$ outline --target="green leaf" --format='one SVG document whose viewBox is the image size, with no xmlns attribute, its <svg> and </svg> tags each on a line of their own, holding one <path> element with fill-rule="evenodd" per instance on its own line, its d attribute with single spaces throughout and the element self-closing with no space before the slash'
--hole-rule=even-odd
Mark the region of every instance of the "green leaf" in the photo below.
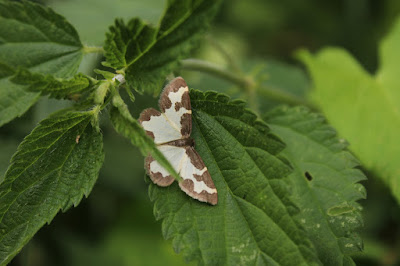
<svg viewBox="0 0 400 266">
<path fill-rule="evenodd" d="M 294 172 L 290 175 L 293 191 L 293 199 L 301 210 L 298 217 L 317 250 L 319 258 L 324 265 L 354 265 L 349 255 L 362 249 L 362 242 L 356 231 L 362 224 L 361 207 L 356 201 L 366 197 L 365 188 L 357 182 L 365 179 L 364 173 L 357 169 L 359 163 L 346 149 L 347 143 L 341 139 L 337 139 L 335 130 L 326 124 L 325 119 L 320 115 L 313 113 L 303 107 L 288 108 L 283 107 L 267 113 L 266 120 L 274 133 L 280 136 L 287 146 L 282 153 L 293 164 Z"/>
<path fill-rule="evenodd" d="M 42 121 L 24 140 L 11 160 L 11 164 L 6 173 L 5 179 L 0 187 L 0 265 L 7 264 L 45 223 L 49 223 L 60 210 L 64 211 L 73 206 L 78 205 L 84 195 L 88 196 L 97 178 L 104 157 L 102 145 L 102 134 L 91 125 L 95 114 L 94 111 L 78 112 L 69 112 L 61 111 Z"/>
<path fill-rule="evenodd" d="M 126 24 L 121 20 L 117 20 L 108 33 L 105 46 L 106 65 L 118 70 L 125 69 L 127 84 L 139 92 L 145 91 L 152 93 L 157 94 L 162 85 L 164 78 L 173 68 L 177 66 L 179 60 L 187 57 L 198 42 L 201 33 L 205 31 L 213 18 L 221 1 L 219 0 L 169 0 L 165 14 L 161 20 L 158 27 L 153 27 L 146 24 L 139 19 L 133 19 Z"/>
<path fill-rule="evenodd" d="M 47 74 L 53 74 L 58 77 L 69 77 L 75 73 L 80 63 L 82 56 L 82 46 L 75 30 L 63 17 L 53 12 L 52 10 L 31 2 L 25 1 L 21 3 L 14 1 L 5 1 L 0 3 L 0 69 L 4 69 L 4 66 L 13 69 L 20 67 L 28 68 L 31 71 Z M 29 107 L 35 103 L 40 94 L 23 91 L 25 87 L 14 84 L 8 80 L 12 73 L 0 71 L 2 75 L 0 75 L 0 126 L 23 114 Z"/>
<path fill-rule="evenodd" d="M 39 93 L 30 93 L 25 91 L 23 87 L 16 85 L 7 79 L 14 74 L 14 70 L 7 65 L 0 62 L 0 126 L 1 126 L 26 112 L 29 108 L 31 106 L 36 102 L 39 97 Z"/>
<path fill-rule="evenodd" d="M 111 121 L 116 131 L 123 136 L 129 139 L 133 145 L 139 148 L 141 152 L 144 156 L 151 154 L 153 158 L 157 160 L 168 172 L 178 180 L 181 179 L 169 162 L 164 156 L 157 148 L 154 142 L 151 138 L 147 136 L 144 130 L 137 120 L 133 119 L 130 115 L 125 112 L 129 112 L 125 104 L 114 104 L 120 107 L 111 107 L 110 112 L 109 112 Z M 123 100 L 119 97 L 120 101 Z"/>
<path fill-rule="evenodd" d="M 45 2 L 56 11 L 60 11 L 76 28 L 81 38 L 84 43 L 89 43 L 93 45 L 99 46 L 104 44 L 104 36 L 108 28 L 114 21 L 116 17 L 127 19 L 134 17 L 139 17 L 151 23 L 157 23 L 158 20 L 163 11 L 165 0 L 149 0 L 143 1 L 121 0 L 117 2 L 106 0 L 84 0 L 86 1 L 76 0 L 61 1 L 55 0 L 49 0 Z M 99 14 L 101 14 L 101 19 L 99 19 Z"/>
<path fill-rule="evenodd" d="M 49 95 L 49 97 L 59 99 L 76 99 L 80 93 L 88 92 L 93 88 L 93 84 L 92 80 L 88 77 L 80 73 L 69 79 L 56 78 L 51 75 L 45 75 L 38 73 L 32 73 L 28 70 L 24 69 L 19 69 L 16 73 L 10 80 L 15 83 L 22 85 L 28 85 L 27 90 L 34 92 L 39 92 L 43 95 Z"/>
<path fill-rule="evenodd" d="M 312 99 L 318 104 L 325 114 L 328 120 L 351 144 L 350 148 L 357 156 L 365 167 L 384 180 L 400 204 L 400 170 L 399 166 L 400 156 L 400 140 L 399 136 L 400 122 L 400 80 L 398 64 L 400 60 L 400 18 L 392 31 L 383 41 L 380 47 L 380 68 L 376 75 L 371 75 L 360 66 L 351 55 L 341 49 L 332 48 L 324 49 L 314 56 L 304 51 L 299 54 L 300 59 L 306 64 L 314 82 L 314 89 L 311 94 Z"/>
<path fill-rule="evenodd" d="M 213 206 L 194 200 L 181 191 L 176 182 L 169 187 L 163 188 L 151 183 L 149 193 L 154 204 L 154 212 L 157 219 L 163 219 L 162 231 L 165 238 L 172 238 L 175 251 L 181 251 L 187 260 L 197 259 L 201 265 L 293 265 L 293 261 L 298 265 L 320 264 L 310 242 L 305 234 L 293 217 L 298 212 L 289 198 L 289 192 L 286 179 L 292 169 L 277 156 L 284 146 L 275 136 L 270 134 L 267 125 L 256 118 L 254 114 L 245 108 L 245 103 L 241 101 L 230 101 L 228 96 L 211 92 L 202 93 L 191 89 L 190 94 L 192 105 L 193 130 L 192 135 L 196 143 L 196 149 L 204 161 L 218 190 L 218 204 Z"/>
</svg>

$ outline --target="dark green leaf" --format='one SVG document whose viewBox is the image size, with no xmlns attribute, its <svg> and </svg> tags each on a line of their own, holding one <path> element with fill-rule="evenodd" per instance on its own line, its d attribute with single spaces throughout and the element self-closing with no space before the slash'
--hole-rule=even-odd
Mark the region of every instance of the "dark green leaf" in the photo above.
<svg viewBox="0 0 400 266">
<path fill-rule="evenodd" d="M 82 74 L 77 74 L 72 78 L 68 79 L 56 78 L 51 75 L 45 75 L 37 73 L 32 73 L 25 69 L 19 69 L 16 73 L 11 79 L 12 82 L 22 85 L 28 85 L 27 90 L 34 92 L 39 92 L 43 95 L 48 95 L 53 98 L 60 99 L 75 99 L 81 94 L 85 92 L 89 92 L 93 87 L 93 82 L 86 76 Z"/>
<path fill-rule="evenodd" d="M 179 60 L 188 56 L 199 39 L 201 33 L 205 31 L 213 18 L 221 1 L 219 0 L 172 0 L 168 2 L 167 10 L 158 27 L 152 27 L 137 19 L 130 20 L 126 26 L 122 20 L 117 20 L 114 26 L 110 28 L 105 45 L 106 55 L 106 65 L 118 69 L 124 69 L 126 74 L 126 80 L 128 85 L 139 92 L 147 91 L 156 94 L 164 81 L 164 77 L 177 65 Z"/>
<path fill-rule="evenodd" d="M 151 183 L 149 190 L 150 197 L 155 203 L 154 212 L 157 219 L 163 219 L 162 230 L 165 238 L 174 238 L 173 243 L 176 252 L 182 251 L 187 260 L 197 259 L 200 264 L 211 265 L 294 265 L 320 264 L 305 233 L 292 216 L 298 212 L 289 198 L 289 191 L 287 185 L 287 176 L 291 173 L 292 169 L 277 156 L 284 146 L 275 136 L 270 134 L 266 124 L 256 119 L 256 115 L 245 109 L 245 103 L 241 101 L 230 101 L 227 96 L 210 92 L 203 93 L 195 90 L 190 91 L 193 114 L 193 137 L 196 143 L 196 149 L 204 161 L 218 190 L 218 205 L 211 206 L 188 197 L 179 187 L 176 182 L 165 189 Z"/>
<path fill-rule="evenodd" d="M 65 112 L 61 111 L 42 121 L 22 142 L 12 160 L 3 182 L 0 187 L 0 264 L 7 264 L 45 223 L 49 223 L 60 210 L 64 211 L 73 206 L 78 205 L 84 195 L 88 196 L 97 178 L 104 156 L 102 148 L 102 136 L 98 129 L 92 126 L 95 111 L 77 112 Z"/>
<path fill-rule="evenodd" d="M 344 140 L 337 138 L 335 130 L 326 124 L 325 119 L 320 115 L 310 112 L 304 107 L 291 108 L 283 107 L 270 112 L 266 116 L 266 120 L 276 134 L 280 136 L 287 146 L 282 153 L 289 159 L 295 170 L 290 176 L 294 193 L 293 198 L 301 210 L 298 216 L 317 250 L 320 259 L 324 265 L 346 265 L 353 264 L 350 254 L 362 250 L 362 242 L 356 231 L 363 223 L 361 215 L 361 206 L 355 201 L 365 198 L 366 194 L 363 186 L 357 182 L 367 179 L 359 169 L 355 169 L 358 165 L 357 160 L 346 150 L 347 144 Z"/>
<path fill-rule="evenodd" d="M 0 63 L 10 68 L 22 67 L 27 68 L 31 71 L 47 74 L 53 74 L 58 77 L 69 77 L 75 73 L 80 63 L 82 56 L 82 46 L 75 30 L 63 17 L 53 12 L 52 10 L 30 2 L 24 1 L 21 3 L 13 1 L 0 2 Z M 21 115 L 35 103 L 38 98 L 39 94 L 24 91 L 23 87 L 10 82 L 8 78 L 12 74 L 9 72 L 5 73 L 0 70 L 0 126 Z"/>
</svg>

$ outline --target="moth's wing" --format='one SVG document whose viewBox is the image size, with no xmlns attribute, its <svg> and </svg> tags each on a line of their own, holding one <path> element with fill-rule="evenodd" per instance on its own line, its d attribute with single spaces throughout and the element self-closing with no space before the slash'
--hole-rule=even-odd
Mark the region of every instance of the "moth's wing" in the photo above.
<svg viewBox="0 0 400 266">
<path fill-rule="evenodd" d="M 181 133 L 181 137 L 176 139 L 187 138 L 191 135 L 192 123 L 191 113 L 192 113 L 188 87 L 186 83 L 183 78 L 177 77 L 171 81 L 168 85 L 166 85 L 161 94 L 159 102 L 159 106 L 162 113 L 164 113 L 169 123 Z"/>
<path fill-rule="evenodd" d="M 181 189 L 191 197 L 200 201 L 209 203 L 213 205 L 216 205 L 218 201 L 217 190 L 212 179 L 208 170 L 200 156 L 194 149 L 194 148 L 190 146 L 185 148 L 185 154 L 182 160 L 181 164 L 180 175 L 183 179 L 183 181 L 179 183 Z"/>
<path fill-rule="evenodd" d="M 139 118 L 140 123 L 145 130 L 147 135 L 151 136 L 156 144 L 160 144 L 179 139 L 183 138 L 182 137 L 180 130 L 174 127 L 167 119 L 165 115 L 158 111 L 152 108 L 150 108 L 142 111 L 142 112 Z"/>
<path fill-rule="evenodd" d="M 148 156 L 145 163 L 146 169 L 148 174 L 153 182 L 158 185 L 163 186 L 168 186 L 173 183 L 174 179 L 165 168 L 160 165 L 156 160 L 150 156 Z M 184 147 L 178 147 L 167 145 L 161 145 L 157 147 L 163 154 L 165 158 L 169 161 L 174 169 L 179 173 L 181 164 L 186 152 Z"/>
</svg>

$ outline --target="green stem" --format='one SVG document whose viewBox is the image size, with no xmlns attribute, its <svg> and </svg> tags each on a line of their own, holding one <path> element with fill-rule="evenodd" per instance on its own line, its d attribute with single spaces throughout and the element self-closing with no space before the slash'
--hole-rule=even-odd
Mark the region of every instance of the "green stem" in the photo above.
<svg viewBox="0 0 400 266">
<path fill-rule="evenodd" d="M 100 53 L 104 54 L 105 52 L 104 48 L 103 47 L 87 46 L 83 46 L 83 50 L 84 54 L 95 53 Z"/>
<path fill-rule="evenodd" d="M 112 103 L 119 111 L 122 116 L 130 122 L 134 122 L 135 120 L 132 116 L 128 108 L 128 107 L 121 97 L 118 91 L 115 91 L 113 96 L 112 99 Z"/>
<path fill-rule="evenodd" d="M 206 37 L 211 45 L 224 57 L 228 64 L 233 70 L 235 72 L 239 73 L 241 72 L 240 68 L 237 63 L 231 55 L 221 46 L 219 42 L 218 42 L 213 38 L 209 35 L 206 36 Z"/>
<path fill-rule="evenodd" d="M 252 81 L 235 73 L 228 71 L 220 66 L 213 63 L 202 60 L 196 59 L 186 59 L 180 61 L 182 69 L 208 73 L 229 81 L 241 87 L 246 87 L 251 86 Z"/>
<path fill-rule="evenodd" d="M 316 110 L 317 108 L 307 101 L 292 94 L 280 90 L 265 86 L 257 84 L 254 80 L 242 74 L 233 73 L 225 69 L 220 66 L 213 63 L 201 60 L 195 59 L 188 59 L 184 60 L 181 60 L 181 68 L 187 70 L 198 71 L 207 73 L 229 81 L 245 89 L 251 96 L 255 92 L 271 99 L 291 105 L 304 105 L 308 107 L 313 110 Z"/>
</svg>

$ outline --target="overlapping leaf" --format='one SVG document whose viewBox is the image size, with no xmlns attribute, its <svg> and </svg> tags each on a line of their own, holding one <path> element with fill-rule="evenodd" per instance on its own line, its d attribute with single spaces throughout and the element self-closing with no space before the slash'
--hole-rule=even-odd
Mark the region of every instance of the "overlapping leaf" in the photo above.
<svg viewBox="0 0 400 266">
<path fill-rule="evenodd" d="M 62 17 L 51 10 L 34 3 L 25 1 L 21 3 L 14 1 L 5 1 L 0 3 L 0 68 L 6 67 L 10 69 L 14 69 L 20 66 L 28 68 L 32 71 L 48 74 L 53 74 L 58 77 L 68 77 L 75 73 L 78 67 L 82 57 L 81 44 L 78 35 L 72 26 Z M 8 122 L 18 116 L 22 115 L 38 98 L 38 93 L 26 92 L 23 86 L 17 85 L 10 82 L 8 78 L 12 75 L 11 71 L 4 74 L 1 70 L 2 74 L 0 77 L 0 125 Z"/>
<path fill-rule="evenodd" d="M 123 106 L 122 108 L 112 107 L 110 110 L 110 118 L 113 125 L 117 132 L 123 136 L 129 139 L 134 146 L 138 147 L 143 155 L 146 156 L 150 154 L 173 176 L 177 179 L 181 179 L 179 176 L 169 162 L 164 156 L 157 148 L 154 142 L 151 138 L 147 136 L 144 130 L 139 123 L 139 122 L 128 115 L 121 114 L 125 112 Z"/>
<path fill-rule="evenodd" d="M 307 66 L 313 79 L 315 88 L 310 95 L 322 109 L 330 122 L 351 144 L 350 148 L 358 157 L 366 168 L 371 170 L 384 180 L 400 203 L 400 170 L 399 166 L 400 158 L 400 78 L 399 73 L 400 51 L 400 18 L 392 31 L 383 41 L 380 48 L 380 69 L 374 77 L 368 73 L 344 50 L 333 48 L 325 49 L 313 56 L 306 52 L 300 53 L 300 58 Z"/>
<path fill-rule="evenodd" d="M 83 196 L 89 194 L 96 180 L 104 157 L 102 147 L 102 137 L 97 128 L 92 126 L 94 111 L 87 111 L 83 112 L 60 112 L 42 121 L 24 140 L 19 147 L 17 153 L 13 156 L 10 167 L 7 171 L 4 182 L 0 186 L 0 264 L 5 264 L 10 261 L 43 225 L 51 221 L 60 209 L 65 210 L 78 204 Z"/>
<path fill-rule="evenodd" d="M 191 96 L 193 112 L 193 131 L 192 136 L 196 142 L 196 149 L 204 160 L 218 190 L 218 205 L 212 206 L 194 200 L 181 191 L 175 181 L 170 187 L 162 188 L 150 183 L 149 193 L 151 198 L 155 203 L 154 210 L 157 219 L 163 219 L 162 231 L 166 238 L 173 238 L 173 244 L 176 251 L 182 251 L 187 260 L 195 259 L 206 265 L 294 265 L 305 265 L 320 264 L 309 240 L 293 218 L 296 210 L 289 198 L 286 181 L 287 176 L 291 173 L 291 168 L 277 157 L 284 145 L 275 137 L 269 133 L 269 129 L 263 122 L 256 120 L 256 116 L 244 108 L 244 101 L 230 101 L 227 96 L 211 92 L 203 93 L 191 89 Z"/>
<path fill-rule="evenodd" d="M 311 112 L 303 107 L 288 108 L 283 107 L 268 113 L 265 117 L 273 132 L 280 136 L 287 146 L 282 153 L 289 159 L 294 168 L 294 172 L 289 176 L 292 183 L 293 199 L 301 209 L 298 217 L 317 250 L 320 259 L 324 265 L 354 265 L 349 255 L 362 249 L 362 242 L 359 238 L 356 231 L 362 224 L 362 218 L 360 213 L 361 207 L 356 201 L 365 197 L 365 190 L 358 182 L 366 178 L 361 171 L 354 168 L 358 166 L 357 160 L 346 150 L 347 143 L 337 138 L 335 130 L 326 124 L 322 116 Z"/>
<path fill-rule="evenodd" d="M 78 97 L 82 93 L 87 92 L 91 89 L 93 84 L 92 80 L 88 77 L 80 73 L 69 79 L 65 79 L 57 78 L 51 75 L 45 75 L 38 73 L 32 73 L 25 69 L 20 69 L 11 79 L 12 82 L 22 85 L 27 85 L 26 90 L 34 92 L 39 92 L 43 95 L 48 95 L 53 98 L 60 99 L 73 99 Z"/>
<path fill-rule="evenodd" d="M 106 55 L 106 65 L 118 70 L 123 69 L 126 74 L 126 82 L 133 88 L 139 92 L 145 91 L 156 94 L 161 87 L 165 77 L 177 64 L 180 59 L 188 56 L 199 38 L 200 34 L 206 29 L 213 18 L 221 1 L 219 0 L 170 0 L 167 7 L 164 15 L 160 22 L 158 27 L 154 27 L 150 26 L 138 19 L 134 19 L 125 24 L 122 20 L 117 20 L 114 26 L 110 28 L 105 45 Z"/>
</svg>

